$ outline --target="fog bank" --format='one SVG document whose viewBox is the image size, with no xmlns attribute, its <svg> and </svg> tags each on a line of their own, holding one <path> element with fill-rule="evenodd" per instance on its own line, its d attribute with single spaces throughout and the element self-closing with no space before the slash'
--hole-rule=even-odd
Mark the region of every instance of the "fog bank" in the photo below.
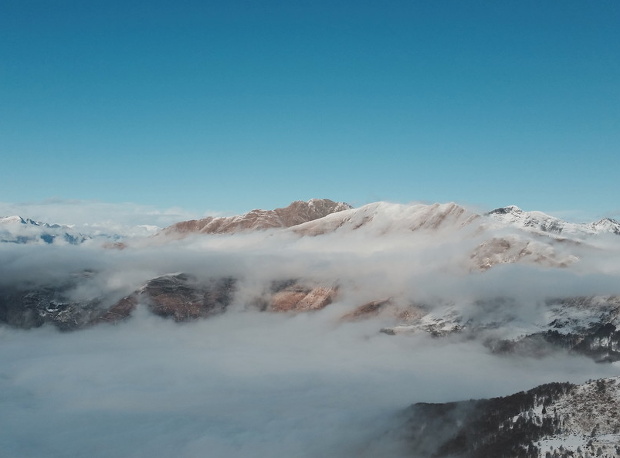
<svg viewBox="0 0 620 458">
<path fill-rule="evenodd" d="M 479 343 L 433 339 L 422 336 L 389 336 L 376 332 L 376 326 L 366 323 L 337 324 L 328 311 L 292 316 L 237 311 L 209 320 L 180 325 L 149 315 L 141 309 L 134 318 L 117 326 L 105 325 L 73 333 L 62 333 L 50 328 L 25 331 L 0 329 L 0 389 L 4 414 L 0 418 L 0 445 L 4 457 L 78 456 L 179 457 L 227 456 L 246 457 L 300 456 L 407 456 L 396 441 L 381 435 L 395 426 L 394 414 L 415 401 L 433 402 L 503 395 L 553 380 L 580 382 L 591 377 L 617 375 L 617 365 L 597 365 L 583 358 L 559 356 L 545 360 L 497 357 L 489 354 Z"/>
</svg>

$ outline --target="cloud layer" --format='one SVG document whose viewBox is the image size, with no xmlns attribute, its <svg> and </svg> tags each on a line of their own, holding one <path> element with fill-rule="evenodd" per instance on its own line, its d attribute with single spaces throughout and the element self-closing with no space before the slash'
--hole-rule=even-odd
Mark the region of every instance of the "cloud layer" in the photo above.
<svg viewBox="0 0 620 458">
<path fill-rule="evenodd" d="M 59 333 L 49 328 L 29 331 L 2 330 L 0 356 L 3 361 L 0 380 L 4 414 L 0 423 L 4 456 L 88 456 L 181 457 L 222 456 L 249 457 L 293 456 L 365 456 L 405 456 L 397 442 L 381 439 L 383 433 L 393 427 L 393 414 L 415 401 L 441 401 L 506 394 L 552 380 L 580 381 L 586 378 L 615 373 L 615 368 L 565 356 L 544 360 L 492 357 L 476 342 L 439 341 L 422 336 L 398 338 L 376 333 L 376 328 L 365 323 L 335 325 L 328 310 L 310 315 L 278 316 L 248 312 L 232 313 L 210 320 L 180 325 L 141 313 L 119 326 L 103 326 L 75 333 Z"/>
</svg>

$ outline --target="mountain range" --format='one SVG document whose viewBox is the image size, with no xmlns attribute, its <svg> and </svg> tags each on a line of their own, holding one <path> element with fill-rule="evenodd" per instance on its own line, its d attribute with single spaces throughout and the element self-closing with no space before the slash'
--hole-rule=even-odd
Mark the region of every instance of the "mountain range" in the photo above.
<svg viewBox="0 0 620 458">
<path fill-rule="evenodd" d="M 376 333 L 399 339 L 423 335 L 439 341 L 479 341 L 489 353 L 498 357 L 552 358 L 556 355 L 574 355 L 610 365 L 620 361 L 620 289 L 617 285 L 620 223 L 610 218 L 583 224 L 566 222 L 540 212 L 526 212 L 512 205 L 481 214 L 454 203 L 407 205 L 379 202 L 354 208 L 345 203 L 315 198 L 273 210 L 254 210 L 243 215 L 183 221 L 163 229 L 153 236 L 129 239 L 112 245 L 118 236 L 95 239 L 73 231 L 70 227 L 37 222 L 19 217 L 0 218 L 0 237 L 5 247 L 5 266 L 0 277 L 0 323 L 24 329 L 50 325 L 67 332 L 124 322 L 143 312 L 181 323 L 249 310 L 267 315 L 295 315 L 328 310 L 335 325 L 354 326 L 362 322 Z M 502 398 L 435 404 L 416 404 L 402 412 L 402 426 L 389 433 L 405 439 L 412 456 L 518 457 L 559 456 L 618 456 L 620 379 L 605 379 L 581 385 L 554 383 Z M 41 256 L 28 262 L 21 260 L 35 251 L 19 249 L 37 248 Z M 75 247 L 68 255 L 62 248 L 66 246 Z"/>
<path fill-rule="evenodd" d="M 21 244 L 32 243 L 44 243 L 49 244 L 54 243 L 79 244 L 91 238 L 78 232 L 67 226 L 42 222 L 38 222 L 28 218 L 24 218 L 20 216 L 9 216 L 7 217 L 0 217 L 0 243 L 17 243 Z"/>
</svg>

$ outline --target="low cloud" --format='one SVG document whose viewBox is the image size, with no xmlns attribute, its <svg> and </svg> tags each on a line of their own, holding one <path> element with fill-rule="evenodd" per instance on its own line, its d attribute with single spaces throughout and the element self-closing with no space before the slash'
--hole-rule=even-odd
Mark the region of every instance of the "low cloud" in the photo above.
<svg viewBox="0 0 620 458">
<path fill-rule="evenodd" d="M 413 402 L 464 399 L 506 394 L 553 380 L 577 380 L 614 373 L 614 367 L 595 364 L 585 359 L 562 356 L 547 360 L 500 358 L 490 355 L 476 342 L 439 341 L 421 336 L 397 338 L 378 333 L 369 323 L 334 324 L 326 310 L 312 315 L 280 316 L 248 312 L 233 312 L 211 320 L 180 325 L 139 312 L 132 320 L 116 326 L 101 326 L 76 333 L 60 333 L 51 329 L 20 331 L 4 329 L 0 335 L 2 364 L 0 382 L 3 401 L 2 431 L 5 456 L 88 456 L 181 457 L 223 456 L 248 457 L 297 456 L 406 456 L 406 451 L 393 441 L 381 442 L 382 434 L 391 428 L 395 413 Z"/>
</svg>

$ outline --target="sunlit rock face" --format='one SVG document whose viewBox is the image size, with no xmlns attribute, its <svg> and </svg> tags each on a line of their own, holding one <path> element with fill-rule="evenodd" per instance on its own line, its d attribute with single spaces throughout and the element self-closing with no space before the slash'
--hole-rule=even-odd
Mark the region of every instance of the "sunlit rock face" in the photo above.
<svg viewBox="0 0 620 458">
<path fill-rule="evenodd" d="M 150 311 L 156 315 L 180 321 L 187 321 L 204 318 L 224 312 L 232 300 L 235 286 L 235 280 L 231 278 L 210 279 L 201 281 L 194 276 L 182 273 L 161 276 L 153 279 L 146 283 L 142 288 L 131 295 L 123 298 L 98 318 L 96 322 L 117 322 L 130 316 L 138 304 L 144 304 Z"/>
<path fill-rule="evenodd" d="M 120 300 L 94 321 L 95 323 L 106 322 L 116 322 L 129 318 L 138 305 L 142 304 L 153 314 L 180 322 L 206 318 L 225 312 L 234 299 L 238 283 L 236 279 L 230 277 L 201 280 L 194 276 L 182 273 L 161 276 L 148 281 L 143 287 Z M 299 280 L 287 280 L 283 281 L 274 281 L 266 291 L 251 298 L 242 306 L 269 312 L 308 312 L 322 309 L 332 303 L 337 296 L 338 287 L 327 285 L 317 285 L 312 282 L 306 282 Z"/>
<path fill-rule="evenodd" d="M 277 312 L 299 312 L 319 310 L 331 304 L 337 295 L 337 288 L 328 286 L 308 286 L 296 281 L 281 288 L 276 287 L 276 289 L 268 300 L 267 310 Z"/>
<path fill-rule="evenodd" d="M 286 228 L 294 226 L 310 221 L 322 218 L 332 213 L 343 211 L 352 208 L 347 203 L 335 202 L 328 199 L 312 199 L 306 202 L 302 201 L 295 201 L 286 207 L 273 210 L 254 210 L 242 215 L 227 217 L 210 217 L 203 219 L 180 222 L 162 230 L 161 236 L 180 237 L 193 233 L 212 234 L 226 234 L 239 232 L 277 228 Z"/>
</svg>

